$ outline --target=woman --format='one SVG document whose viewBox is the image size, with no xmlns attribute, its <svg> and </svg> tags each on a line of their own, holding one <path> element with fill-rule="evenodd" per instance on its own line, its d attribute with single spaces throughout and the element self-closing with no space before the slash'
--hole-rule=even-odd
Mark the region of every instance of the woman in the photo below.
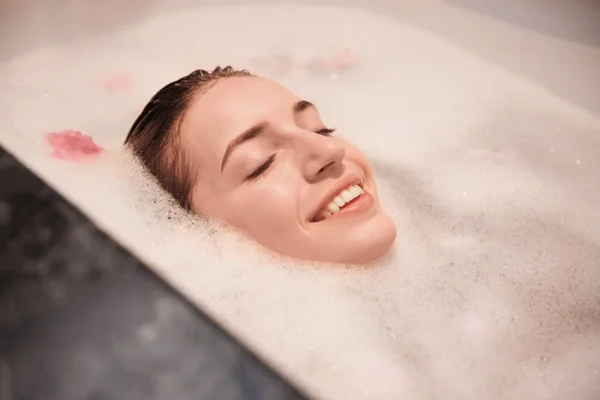
<svg viewBox="0 0 600 400">
<path fill-rule="evenodd" d="M 251 75 L 248 71 L 225 67 L 210 71 L 198 70 L 162 88 L 150 101 L 133 125 L 125 142 L 164 188 L 186 209 L 198 215 L 206 215 L 247 233 L 263 246 L 286 256 L 317 261 L 358 264 L 374 260 L 388 251 L 396 237 L 396 227 L 392 220 L 380 207 L 372 169 L 365 157 L 358 149 L 343 139 L 332 135 L 334 130 L 324 124 L 313 104 L 296 96 L 275 82 Z"/>
</svg>

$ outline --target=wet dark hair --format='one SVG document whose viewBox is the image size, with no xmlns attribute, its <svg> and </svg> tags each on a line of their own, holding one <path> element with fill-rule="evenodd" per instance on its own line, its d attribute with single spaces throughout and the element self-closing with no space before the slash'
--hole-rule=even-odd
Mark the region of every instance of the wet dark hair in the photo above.
<svg viewBox="0 0 600 400">
<path fill-rule="evenodd" d="M 197 178 L 197 169 L 193 168 L 185 149 L 181 147 L 179 131 L 183 117 L 190 104 L 191 100 L 197 95 L 209 89 L 220 79 L 236 76 L 253 76 L 246 70 L 235 70 L 230 66 L 222 68 L 217 66 L 213 71 L 197 70 L 165 86 L 154 95 L 133 124 L 125 140 L 125 145 L 131 148 L 133 152 L 147 169 L 157 180 L 160 185 L 186 210 L 191 210 L 191 192 Z"/>
</svg>

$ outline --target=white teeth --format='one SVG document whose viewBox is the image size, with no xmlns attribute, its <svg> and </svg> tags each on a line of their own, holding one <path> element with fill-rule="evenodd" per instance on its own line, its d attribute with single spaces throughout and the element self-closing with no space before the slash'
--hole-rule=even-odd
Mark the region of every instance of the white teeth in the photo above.
<svg viewBox="0 0 600 400">
<path fill-rule="evenodd" d="M 356 197 L 356 195 L 352 195 L 350 191 L 349 190 L 345 190 L 341 192 L 341 197 L 343 198 L 344 202 L 348 202 L 352 200 L 352 199 Z"/>
<path fill-rule="evenodd" d="M 333 201 L 338 207 L 342 207 L 348 200 L 339 196 L 336 196 Z"/>
<path fill-rule="evenodd" d="M 359 185 L 353 185 L 343 190 L 326 206 L 326 210 L 322 214 L 323 218 L 327 218 L 336 213 L 347 203 L 351 201 L 365 192 Z"/>
</svg>

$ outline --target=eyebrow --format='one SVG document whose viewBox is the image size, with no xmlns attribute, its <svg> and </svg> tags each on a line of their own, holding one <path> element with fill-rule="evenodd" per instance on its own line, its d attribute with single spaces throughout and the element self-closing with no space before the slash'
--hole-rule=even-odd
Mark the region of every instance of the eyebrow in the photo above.
<svg viewBox="0 0 600 400">
<path fill-rule="evenodd" d="M 246 142 L 257 137 L 264 129 L 267 125 L 267 122 L 263 121 L 248 129 L 240 134 L 233 140 L 229 144 L 224 154 L 221 167 L 221 172 L 222 172 L 226 163 L 230 157 L 232 153 L 237 147 Z M 292 109 L 295 114 L 299 113 L 308 108 L 316 108 L 313 103 L 305 100 L 301 100 L 294 104 Z"/>
</svg>

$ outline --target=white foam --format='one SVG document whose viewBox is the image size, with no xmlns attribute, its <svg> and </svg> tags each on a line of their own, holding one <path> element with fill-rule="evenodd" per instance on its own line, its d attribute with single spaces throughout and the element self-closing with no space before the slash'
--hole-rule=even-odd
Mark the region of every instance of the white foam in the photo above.
<svg viewBox="0 0 600 400">
<path fill-rule="evenodd" d="M 600 166 L 599 121 L 537 87 L 486 64 L 432 36 L 377 15 L 349 8 L 270 6 L 204 8 L 165 15 L 118 33 L 25 54 L 0 68 L 1 141 L 127 247 L 299 385 L 319 397 L 331 399 L 464 398 L 581 398 L 600 393 L 597 375 L 600 317 Z M 378 173 L 383 201 L 395 217 L 400 230 L 394 253 L 377 267 L 363 270 L 285 262 L 268 257 L 234 234 L 194 220 L 178 211 L 120 148 L 126 132 L 143 105 L 159 87 L 196 68 L 211 68 L 217 64 L 247 67 L 260 74 L 275 77 L 319 106 L 326 120 L 368 153 Z M 300 62 L 350 46 L 360 55 L 361 67 L 336 76 L 313 76 L 304 68 L 282 77 L 252 66 L 250 58 L 283 53 Z M 111 151 L 85 167 L 49 158 L 42 134 L 67 128 L 82 130 Z M 110 93 L 103 90 L 102 81 L 119 70 L 133 74 L 131 91 Z"/>
</svg>

